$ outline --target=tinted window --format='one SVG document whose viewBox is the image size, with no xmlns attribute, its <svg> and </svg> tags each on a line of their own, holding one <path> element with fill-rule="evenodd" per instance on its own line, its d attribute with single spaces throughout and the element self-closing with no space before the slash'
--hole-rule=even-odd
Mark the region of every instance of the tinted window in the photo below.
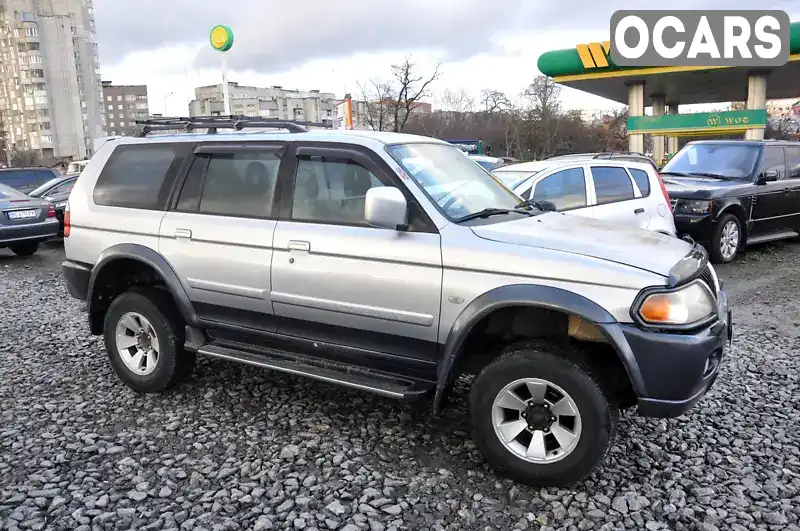
<svg viewBox="0 0 800 531">
<path fill-rule="evenodd" d="M 176 209 L 182 211 L 197 211 L 199 203 L 200 193 L 202 185 L 202 180 L 210 158 L 210 156 L 196 156 L 192 162 L 181 190 Z"/>
<path fill-rule="evenodd" d="M 789 178 L 796 179 L 800 179 L 800 146 L 794 147 L 787 147 L 786 150 L 787 167 Z"/>
<path fill-rule="evenodd" d="M 210 158 L 203 183 L 199 206 L 200 213 L 233 216 L 256 217 L 271 217 L 278 168 L 280 164 L 280 156 L 275 153 L 248 151 L 239 153 L 213 154 Z"/>
<path fill-rule="evenodd" d="M 647 197 L 650 193 L 650 184 L 649 177 L 646 171 L 638 169 L 630 168 L 629 170 L 638 188 L 641 193 L 642 197 Z"/>
<path fill-rule="evenodd" d="M 534 191 L 534 201 L 548 201 L 554 204 L 558 211 L 562 211 L 586 206 L 586 195 L 584 173 L 583 168 L 573 168 L 557 172 L 543 179 L 536 184 Z"/>
<path fill-rule="evenodd" d="M 52 195 L 64 193 L 71 192 L 71 191 L 75 184 L 76 180 L 70 180 L 65 182 L 64 182 L 53 188 L 48 192 L 48 195 Z"/>
<path fill-rule="evenodd" d="M 786 178 L 786 168 L 784 150 L 782 147 L 769 146 L 764 149 L 764 157 L 762 165 L 762 172 L 773 171 L 777 171 L 779 180 Z"/>
<path fill-rule="evenodd" d="M 618 167 L 592 167 L 591 169 L 594 181 L 595 191 L 598 205 L 605 204 L 632 199 L 634 198 L 634 190 L 630 179 L 624 168 Z"/>
<path fill-rule="evenodd" d="M 298 160 L 294 191 L 292 219 L 336 223 L 363 223 L 366 193 L 371 188 L 385 185 L 374 174 L 356 162 L 349 159 L 314 156 L 300 156 Z"/>
<path fill-rule="evenodd" d="M 36 176 L 39 185 L 44 184 L 51 180 L 58 175 L 52 171 L 46 170 L 35 170 Z"/>
<path fill-rule="evenodd" d="M 0 171 L 0 182 L 20 191 L 29 192 L 39 186 L 36 174 L 34 170 L 13 170 L 9 171 Z"/>
<path fill-rule="evenodd" d="M 164 207 L 172 184 L 190 148 L 186 144 L 143 144 L 141 145 L 128 145 L 117 147 L 100 174 L 93 193 L 95 203 L 99 205 L 149 209 L 159 209 Z"/>
</svg>

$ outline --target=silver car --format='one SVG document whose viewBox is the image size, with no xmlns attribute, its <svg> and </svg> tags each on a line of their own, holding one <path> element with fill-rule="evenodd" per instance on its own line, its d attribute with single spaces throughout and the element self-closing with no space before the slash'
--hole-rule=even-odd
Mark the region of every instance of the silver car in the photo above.
<svg viewBox="0 0 800 531">
<path fill-rule="evenodd" d="M 200 354 L 404 400 L 431 398 L 433 414 L 441 411 L 456 377 L 474 374 L 468 399 L 472 434 L 477 447 L 498 472 L 531 485 L 568 485 L 588 476 L 601 463 L 614 438 L 620 409 L 636 407 L 642 416 L 673 417 L 689 411 L 713 384 L 728 345 L 732 325 L 725 295 L 703 249 L 668 235 L 536 208 L 510 191 L 451 144 L 425 137 L 366 131 L 308 131 L 294 123 L 201 118 L 148 121 L 141 136 L 109 140 L 96 152 L 72 190 L 67 207 L 64 274 L 69 293 L 85 302 L 91 332 L 103 336 L 111 365 L 123 383 L 140 392 L 160 392 L 188 377 Z M 205 129 L 215 133 L 150 135 L 153 131 Z M 262 132 L 222 134 L 222 129 L 256 128 Z"/>
<path fill-rule="evenodd" d="M 56 236 L 59 231 L 59 224 L 54 207 L 50 202 L 42 199 L 30 197 L 6 185 L 0 184 L 0 248 L 8 248 L 17 255 L 28 256 L 37 252 L 40 243 Z"/>
</svg>

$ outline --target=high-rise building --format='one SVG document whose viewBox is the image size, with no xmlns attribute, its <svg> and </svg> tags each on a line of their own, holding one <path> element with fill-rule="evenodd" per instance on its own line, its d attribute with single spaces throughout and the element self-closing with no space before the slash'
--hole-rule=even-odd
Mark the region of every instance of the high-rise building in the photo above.
<svg viewBox="0 0 800 531">
<path fill-rule="evenodd" d="M 147 85 L 114 85 L 109 81 L 102 81 L 107 131 L 111 135 L 132 135 L 137 131 L 136 120 L 147 118 L 149 114 Z"/>
<path fill-rule="evenodd" d="M 16 151 L 38 151 L 41 158 L 60 157 L 85 158 L 91 154 L 93 139 L 105 135 L 105 120 L 92 0 L 0 0 L 0 117 L 6 147 Z"/>
</svg>

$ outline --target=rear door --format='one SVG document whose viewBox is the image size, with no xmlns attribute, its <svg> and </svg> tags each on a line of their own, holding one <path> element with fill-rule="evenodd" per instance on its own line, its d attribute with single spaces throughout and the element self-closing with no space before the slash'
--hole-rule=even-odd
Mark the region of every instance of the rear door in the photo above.
<svg viewBox="0 0 800 531">
<path fill-rule="evenodd" d="M 595 218 L 638 227 L 644 229 L 648 227 L 650 220 L 642 200 L 641 195 L 632 178 L 624 166 L 600 165 L 589 165 L 589 171 L 590 186 L 595 200 L 593 208 Z"/>
<path fill-rule="evenodd" d="M 278 169 L 286 147 L 284 143 L 266 143 L 218 144 L 201 145 L 194 150 L 194 156 L 179 194 L 161 223 L 159 249 L 176 271 L 200 318 L 219 325 L 237 325 L 261 331 L 276 330 L 270 296 L 271 282 L 272 242 L 278 213 L 276 187 Z"/>
<path fill-rule="evenodd" d="M 582 165 L 568 168 L 562 168 L 557 171 L 536 176 L 533 181 L 533 186 L 524 198 L 527 199 L 532 197 L 537 202 L 548 202 L 555 206 L 556 210 L 560 212 L 567 212 L 584 217 L 593 217 L 592 209 L 587 207 L 590 203 L 590 198 L 587 192 L 587 183 L 585 169 Z"/>
</svg>

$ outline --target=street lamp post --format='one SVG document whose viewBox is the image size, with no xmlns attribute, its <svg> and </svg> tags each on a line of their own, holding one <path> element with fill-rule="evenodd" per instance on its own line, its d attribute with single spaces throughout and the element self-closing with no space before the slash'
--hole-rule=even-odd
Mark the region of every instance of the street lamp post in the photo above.
<svg viewBox="0 0 800 531">
<path fill-rule="evenodd" d="M 168 116 L 167 109 L 166 104 L 167 106 L 167 100 L 169 97 L 174 95 L 176 93 L 173 91 L 165 95 L 164 98 L 163 112 L 163 116 Z"/>
</svg>

